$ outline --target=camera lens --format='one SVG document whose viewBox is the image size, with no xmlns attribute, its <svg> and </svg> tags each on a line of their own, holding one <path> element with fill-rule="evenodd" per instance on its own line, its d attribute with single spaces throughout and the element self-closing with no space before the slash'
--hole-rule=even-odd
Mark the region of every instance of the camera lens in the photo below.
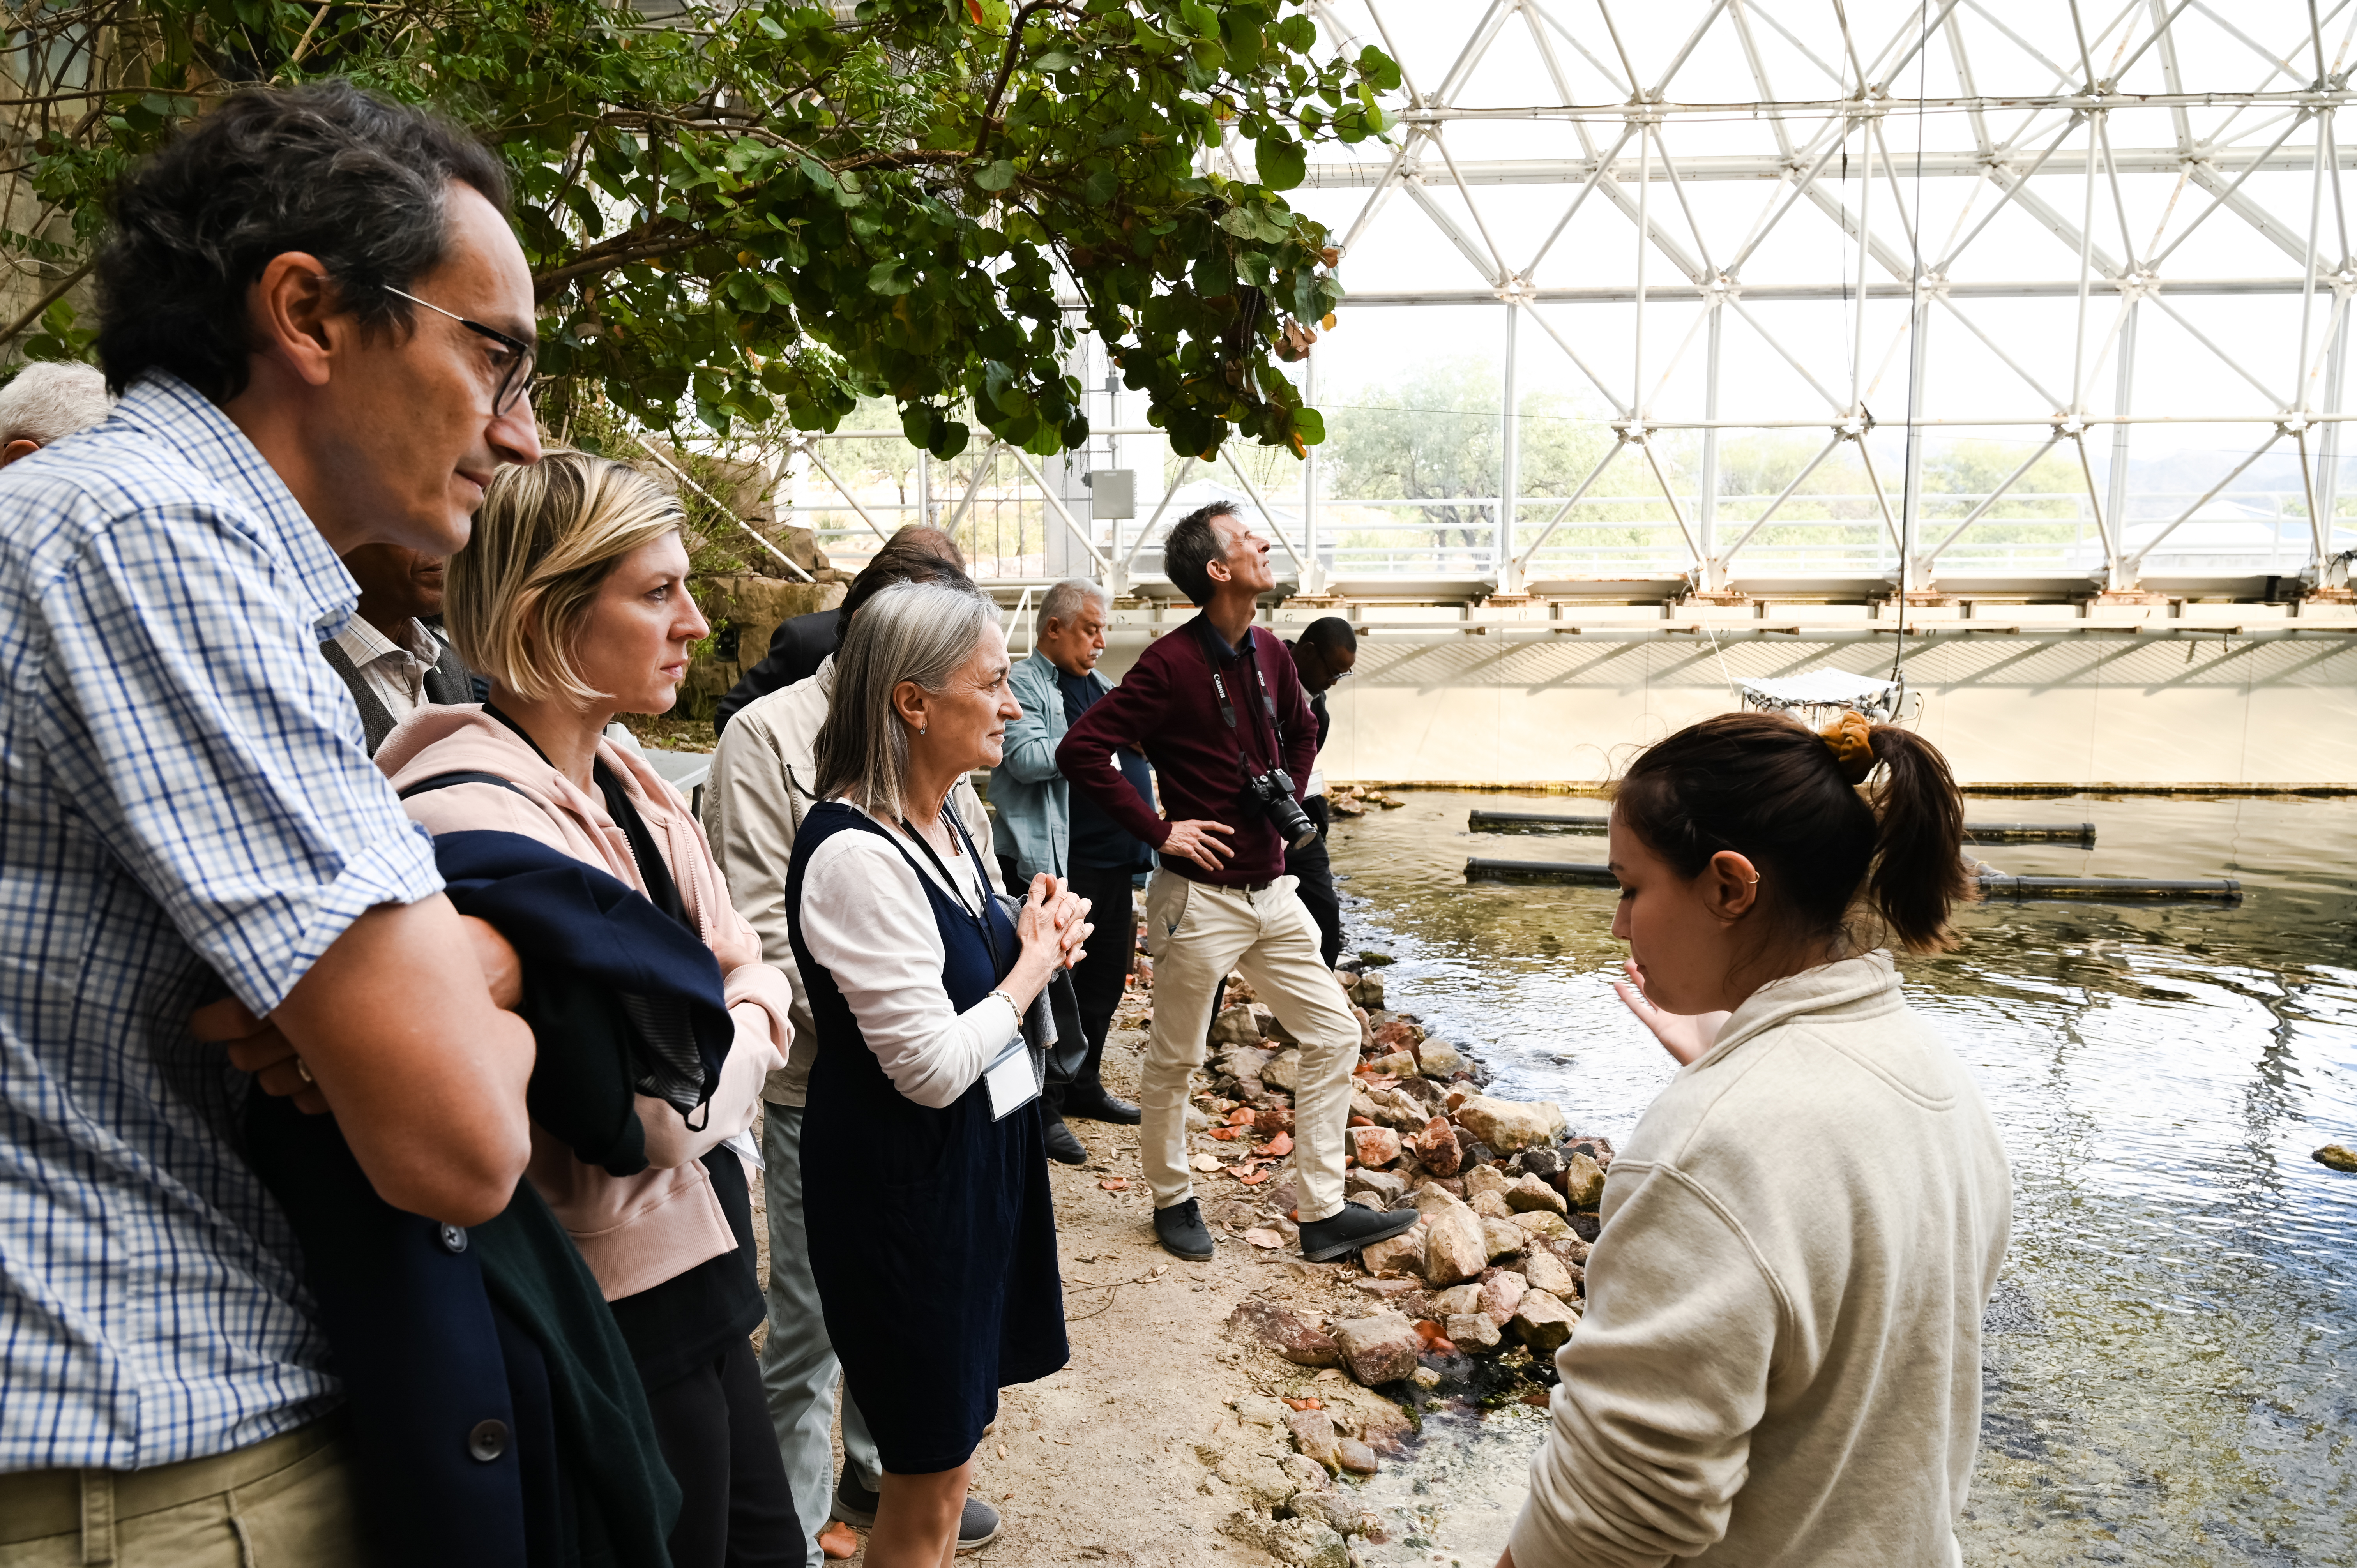
<svg viewBox="0 0 2357 1568">
<path fill-rule="evenodd" d="M 1305 848 L 1318 838 L 1317 828 L 1301 805 L 1287 791 L 1268 803 L 1268 818 L 1290 849 L 1297 851 Z"/>
</svg>

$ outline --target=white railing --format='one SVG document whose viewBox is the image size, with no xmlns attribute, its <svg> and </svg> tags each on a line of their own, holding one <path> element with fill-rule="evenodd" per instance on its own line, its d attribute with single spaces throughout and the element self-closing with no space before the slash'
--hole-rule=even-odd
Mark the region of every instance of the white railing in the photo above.
<svg viewBox="0 0 2357 1568">
<path fill-rule="evenodd" d="M 919 486 L 920 500 L 817 490 L 791 511 L 839 566 L 856 569 L 888 528 L 920 520 L 954 528 L 978 580 L 1011 586 L 1049 579 L 1049 542 L 1066 530 L 1104 561 L 1127 561 L 1126 581 L 1158 581 L 1158 539 L 1181 510 L 1166 503 L 1160 521 L 1141 540 L 1145 518 L 1091 524 L 1047 499 L 1028 466 L 990 485 Z M 1280 575 L 1379 589 L 1385 579 L 1495 584 L 1501 553 L 1497 497 L 1322 498 L 1312 524 L 1270 494 L 1296 499 L 1299 492 L 1217 484 L 1219 492 L 1285 543 L 1304 570 Z M 2149 575 L 2295 576 L 2315 558 L 2303 491 L 2252 489 L 2212 495 L 2190 491 L 2130 491 L 2118 548 Z M 2103 525 L 2086 491 L 1926 492 L 1920 510 L 1918 558 L 1927 575 L 2103 576 L 2109 557 Z M 1898 554 L 1876 493 L 1718 495 L 1714 511 L 1717 536 L 1743 541 L 1722 563 L 1727 575 L 1749 580 L 1800 576 L 1882 582 L 1897 572 Z M 1675 517 L 1660 491 L 1635 495 L 1516 498 L 1523 549 L 1570 499 L 1578 504 L 1521 564 L 1527 581 L 1679 577 L 1694 574 L 1701 498 L 1679 494 Z M 2357 518 L 2336 518 L 2328 536 L 2333 551 L 2357 550 Z M 1850 514 L 1832 518 L 1795 515 L 1824 508 Z M 1772 507 L 1778 509 L 1764 528 L 1751 525 Z"/>
</svg>

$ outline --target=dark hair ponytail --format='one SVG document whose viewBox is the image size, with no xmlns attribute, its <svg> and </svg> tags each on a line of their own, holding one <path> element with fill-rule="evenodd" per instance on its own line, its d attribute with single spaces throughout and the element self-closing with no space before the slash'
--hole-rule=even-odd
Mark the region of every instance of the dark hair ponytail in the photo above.
<svg viewBox="0 0 2357 1568">
<path fill-rule="evenodd" d="M 1964 805 L 1943 756 L 1920 735 L 1895 725 L 1877 725 L 1870 731 L 1875 757 L 1885 770 L 1885 781 L 1873 792 L 1878 840 L 1866 897 L 1894 938 L 1910 950 L 1938 951 L 1954 944 L 1947 924 L 1953 906 L 1975 895 L 1962 857 Z"/>
<path fill-rule="evenodd" d="M 1962 859 L 1963 806 L 1947 765 L 1934 746 L 1910 731 L 1845 716 L 1846 750 L 1785 714 L 1745 712 L 1704 719 L 1647 749 L 1614 788 L 1615 805 L 1626 825 L 1684 877 L 1696 877 L 1720 851 L 1739 852 L 1762 870 L 1762 901 L 1813 938 L 1849 934 L 1854 947 L 1874 946 L 1876 934 L 1849 929 L 1856 914 L 1870 911 L 1881 931 L 1908 950 L 1939 950 L 1953 944 L 1947 922 L 1953 905 L 1972 896 Z M 1886 777 L 1868 793 L 1857 788 L 1878 766 Z"/>
</svg>

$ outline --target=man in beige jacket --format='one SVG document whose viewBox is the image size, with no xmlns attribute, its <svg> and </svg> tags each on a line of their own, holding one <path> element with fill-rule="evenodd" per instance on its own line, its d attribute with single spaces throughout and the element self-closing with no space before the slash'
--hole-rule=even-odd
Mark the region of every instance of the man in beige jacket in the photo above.
<svg viewBox="0 0 2357 1568">
<path fill-rule="evenodd" d="M 1602 1205 L 1603 1228 L 1587 1264 L 1588 1315 L 1558 1355 L 1551 1436 L 1533 1465 L 1530 1495 L 1510 1541 L 1512 1568 L 1660 1568 L 1674 1560 L 1758 1568 L 1948 1568 L 1962 1562 L 1953 1531 L 1975 1453 L 1980 1418 L 1980 1324 L 2009 1234 L 2010 1176 L 1995 1124 L 1964 1067 L 1927 1025 L 1906 1009 L 1890 957 L 1879 952 L 1817 966 L 1762 986 L 1728 1016 L 1706 1051 L 1674 1077 L 1611 1167 Z"/>
</svg>

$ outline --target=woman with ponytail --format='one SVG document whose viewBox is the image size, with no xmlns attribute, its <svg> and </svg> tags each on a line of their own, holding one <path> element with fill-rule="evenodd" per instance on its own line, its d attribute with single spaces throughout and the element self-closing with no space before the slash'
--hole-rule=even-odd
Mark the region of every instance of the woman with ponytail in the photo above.
<svg viewBox="0 0 2357 1568">
<path fill-rule="evenodd" d="M 1683 1066 L 1612 1164 L 1587 1273 L 1587 1316 L 1558 1356 L 1552 1427 L 1501 1568 L 1612 1568 L 1693 1562 L 1835 1568 L 1946 1568 L 1962 1561 L 1953 1532 L 1975 1450 L 1980 1412 L 1980 1326 L 2009 1232 L 2010 1175 L 1996 1127 L 1965 1070 L 1928 1024 L 1908 1007 L 1886 942 L 1924 952 L 1953 945 L 1947 918 L 1969 887 L 1961 857 L 1962 803 L 1943 757 L 1917 735 L 1850 714 L 1820 733 L 1779 714 L 1742 713 L 1699 722 L 1647 750 L 1616 788 L 1610 859 L 1623 892 L 1612 933 L 1631 944 L 1622 998 Z"/>
</svg>

